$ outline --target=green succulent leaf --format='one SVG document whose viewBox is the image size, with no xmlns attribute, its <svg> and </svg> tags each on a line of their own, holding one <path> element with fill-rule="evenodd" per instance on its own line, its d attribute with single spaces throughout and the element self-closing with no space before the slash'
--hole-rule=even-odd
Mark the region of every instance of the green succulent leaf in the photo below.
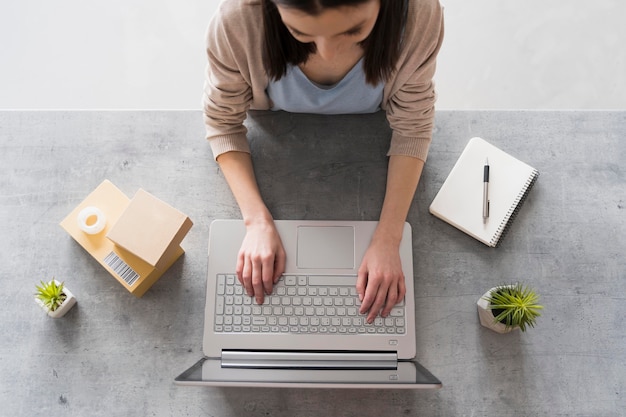
<svg viewBox="0 0 626 417">
<path fill-rule="evenodd" d="M 54 311 L 66 300 L 66 295 L 63 291 L 64 283 L 57 284 L 54 279 L 47 283 L 41 281 L 41 285 L 36 285 L 37 293 L 36 291 L 35 295 L 43 304 L 49 311 Z"/>
<path fill-rule="evenodd" d="M 521 331 L 526 331 L 527 326 L 534 327 L 536 320 L 540 315 L 539 311 L 544 307 L 538 304 L 539 297 L 533 289 L 518 283 L 513 285 L 503 285 L 495 288 L 486 299 L 489 304 L 489 308 L 501 312 L 493 319 L 497 322 L 501 322 L 508 328 L 518 326 Z"/>
</svg>

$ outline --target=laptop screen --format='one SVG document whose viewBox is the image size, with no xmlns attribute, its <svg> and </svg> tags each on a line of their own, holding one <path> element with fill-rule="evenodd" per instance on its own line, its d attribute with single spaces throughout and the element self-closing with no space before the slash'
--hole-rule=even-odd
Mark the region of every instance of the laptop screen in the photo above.
<svg viewBox="0 0 626 417">
<path fill-rule="evenodd" d="M 175 379 L 176 384 L 181 385 L 271 387 L 291 387 L 314 388 L 330 387 L 343 388 L 407 388 L 411 389 L 428 388 L 440 388 L 442 383 L 427 370 L 415 361 L 397 362 L 397 369 L 348 369 L 252 369 L 222 368 L 220 359 L 204 358 Z"/>
</svg>

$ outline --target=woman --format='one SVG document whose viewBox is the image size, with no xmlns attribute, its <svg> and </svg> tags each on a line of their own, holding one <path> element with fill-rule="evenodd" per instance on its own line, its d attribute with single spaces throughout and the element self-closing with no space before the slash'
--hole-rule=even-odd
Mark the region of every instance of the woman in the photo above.
<svg viewBox="0 0 626 417">
<path fill-rule="evenodd" d="M 373 112 L 383 108 L 393 131 L 389 151 L 389 164 L 386 191 L 378 225 L 358 272 L 357 291 L 362 302 L 360 311 L 371 323 L 379 313 L 384 318 L 405 294 L 405 284 L 400 261 L 399 248 L 403 226 L 420 177 L 432 135 L 435 95 L 432 79 L 443 34 L 442 10 L 437 0 L 225 0 L 210 23 L 207 35 L 208 64 L 204 100 L 204 112 L 208 141 L 240 208 L 247 230 L 238 258 L 237 274 L 247 293 L 261 303 L 285 270 L 285 253 L 271 216 L 261 197 L 254 174 L 243 121 L 249 109 L 267 109 L 328 114 Z"/>
</svg>

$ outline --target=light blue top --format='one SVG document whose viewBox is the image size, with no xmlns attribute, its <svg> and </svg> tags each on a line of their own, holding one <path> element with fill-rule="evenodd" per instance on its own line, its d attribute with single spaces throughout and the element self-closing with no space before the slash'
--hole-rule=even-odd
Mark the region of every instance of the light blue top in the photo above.
<svg viewBox="0 0 626 417">
<path fill-rule="evenodd" d="M 384 83 L 380 82 L 376 87 L 366 83 L 365 74 L 363 70 L 363 59 L 361 59 L 348 73 L 343 79 L 336 84 L 331 86 L 320 85 L 311 81 L 301 70 L 298 66 L 288 66 L 286 74 L 278 81 L 270 81 L 266 91 L 273 103 L 272 110 L 282 110 L 295 113 L 335 114 L 346 114 L 373 113 L 379 110 L 382 100 Z"/>
</svg>

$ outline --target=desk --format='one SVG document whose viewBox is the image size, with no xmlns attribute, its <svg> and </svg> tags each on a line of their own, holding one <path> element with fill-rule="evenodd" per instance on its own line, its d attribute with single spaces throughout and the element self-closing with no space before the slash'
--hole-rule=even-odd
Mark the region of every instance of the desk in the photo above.
<svg viewBox="0 0 626 417">
<path fill-rule="evenodd" d="M 619 416 L 626 407 L 626 112 L 532 111 L 478 112 L 438 111 L 430 155 L 408 217 L 413 232 L 419 361 L 441 379 L 445 387 L 437 391 L 391 391 L 202 388 L 173 386 L 173 378 L 201 357 L 207 242 L 210 221 L 215 218 L 239 218 L 238 208 L 208 148 L 199 111 L 71 111 L 41 112 L 0 111 L 0 156 L 1 284 L 0 361 L 2 414 L 13 416 L 199 416 L 377 416 L 381 415 L 458 416 Z M 247 122 L 262 194 L 277 219 L 377 219 L 384 191 L 389 130 L 382 115 L 333 117 L 256 113 Z M 57 225 L 102 179 L 109 179 L 131 197 L 140 186 L 190 216 L 195 224 L 183 242 L 186 253 L 140 300 L 129 294 Z M 481 136 L 536 167 L 542 174 L 501 247 L 492 250 L 428 214 L 428 206 L 471 136 Z M 535 328 L 525 333 L 496 334 L 479 326 L 475 302 L 491 285 L 520 280 L 538 289 L 545 309 Z M 35 282 L 53 277 L 66 282 L 78 299 L 78 305 L 62 320 L 49 319 L 32 300 Z"/>
</svg>

